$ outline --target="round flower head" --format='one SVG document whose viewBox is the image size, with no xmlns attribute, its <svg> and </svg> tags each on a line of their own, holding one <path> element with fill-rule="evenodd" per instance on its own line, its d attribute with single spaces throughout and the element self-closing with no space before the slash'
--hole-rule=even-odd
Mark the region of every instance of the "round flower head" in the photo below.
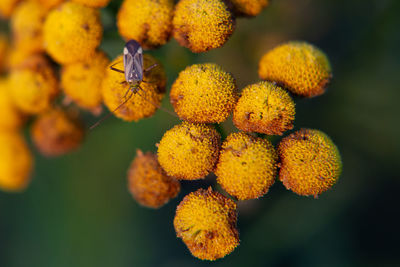
<svg viewBox="0 0 400 267">
<path fill-rule="evenodd" d="M 152 116 L 160 105 L 165 90 L 165 74 L 162 74 L 163 70 L 161 65 L 157 65 L 155 68 L 151 69 L 148 73 L 144 73 L 144 81 L 149 81 L 149 83 L 145 82 L 140 83 L 140 88 L 130 88 L 130 85 L 126 82 L 124 74 L 113 70 L 107 67 L 105 76 L 102 82 L 102 93 L 104 102 L 108 109 L 114 113 L 118 117 L 127 121 L 136 121 L 143 118 Z M 110 65 L 117 69 L 122 70 L 124 69 L 122 56 L 118 56 Z M 143 59 L 144 69 L 150 67 L 149 63 L 156 61 L 156 60 L 145 54 Z"/>
<path fill-rule="evenodd" d="M 213 192 L 210 187 L 208 190 L 200 189 L 187 195 L 178 206 L 174 220 L 174 225 L 177 237 L 181 238 L 191 252 L 193 256 L 203 260 L 215 260 L 223 257 L 232 252 L 239 244 L 239 235 L 236 226 L 237 218 L 236 203 L 217 192 Z"/>
<path fill-rule="evenodd" d="M 237 14 L 238 15 L 251 16 L 255 16 L 259 14 L 269 3 L 269 0 L 230 0 L 233 5 L 234 9 Z"/>
<path fill-rule="evenodd" d="M 327 85 L 329 82 L 332 75 L 330 64 L 328 59 L 322 51 L 310 44 L 303 42 L 289 42 L 273 49 L 263 56 L 259 64 L 259 75 L 261 79 L 265 79 L 270 81 L 274 81 L 284 86 L 293 93 L 305 97 L 311 97 L 323 94 Z"/>
<path fill-rule="evenodd" d="M 107 67 L 109 63 L 107 56 L 102 51 L 97 51 L 91 58 L 90 60 L 64 65 L 61 74 L 61 85 L 65 93 L 81 107 L 86 109 L 93 110 L 101 105 L 102 100 L 101 89 L 101 84 Z"/>
<path fill-rule="evenodd" d="M 52 101 L 58 92 L 58 82 L 55 73 L 47 60 L 42 56 L 34 56 L 29 58 L 12 71 L 10 75 L 10 87 L 12 99 L 18 108 L 27 113 L 32 114 L 37 114 L 46 110 L 51 106 Z"/>
<path fill-rule="evenodd" d="M 3 131 L 5 129 L 17 129 L 22 125 L 24 121 L 24 117 L 14 105 L 9 92 L 8 80 L 4 78 L 0 78 L 0 105 L 1 109 L 0 116 L 0 131 Z"/>
<path fill-rule="evenodd" d="M 101 8 L 107 6 L 110 1 L 111 0 L 71 0 L 74 2 L 78 3 L 91 7 L 97 8 Z"/>
<path fill-rule="evenodd" d="M 236 127 L 243 131 L 263 133 L 270 135 L 281 135 L 284 131 L 292 129 L 295 116 L 295 105 L 291 97 L 286 91 L 272 83 L 268 82 L 260 82 L 248 86 L 244 88 L 233 113 L 233 120 Z"/>
<path fill-rule="evenodd" d="M 203 178 L 213 170 L 217 161 L 220 143 L 220 135 L 211 125 L 195 124 L 187 122 L 183 122 L 182 124 L 177 125 L 165 133 L 158 146 L 158 159 L 160 164 L 167 173 L 168 175 L 173 176 L 179 179 L 192 180 Z"/>
<path fill-rule="evenodd" d="M 234 107 L 238 97 L 237 94 L 235 81 L 231 74 L 227 73 L 219 66 L 215 64 L 207 63 L 209 64 L 196 64 L 188 67 L 180 73 L 178 77 L 172 86 L 170 94 L 171 103 L 179 117 L 190 122 L 207 123 L 213 123 L 225 121 Z"/>
<path fill-rule="evenodd" d="M 276 174 L 277 155 L 273 146 L 270 142 L 264 139 L 250 136 L 244 133 L 233 133 L 223 142 L 218 163 L 215 172 L 217 176 L 217 181 L 226 192 L 240 200 L 254 199 L 262 196 L 267 193 L 268 189 L 274 182 Z"/>
<path fill-rule="evenodd" d="M 14 10 L 20 0 L 1 0 L 0 3 L 0 18 L 8 19 L 10 17 Z"/>
<path fill-rule="evenodd" d="M 25 189 L 29 183 L 33 162 L 33 157 L 22 136 L 17 131 L 0 131 L 0 189 L 6 191 L 21 191 Z"/>
<path fill-rule="evenodd" d="M 77 116 L 70 114 L 58 109 L 54 109 L 40 115 L 34 122 L 31 129 L 31 135 L 35 145 L 42 154 L 49 157 L 54 156 L 60 156 L 78 148 L 83 141 L 84 131 L 81 123 Z"/>
<path fill-rule="evenodd" d="M 128 189 L 137 202 L 142 205 L 151 208 L 159 208 L 165 204 L 179 193 L 180 189 L 180 183 L 174 178 L 167 175 L 158 163 L 156 155 L 150 152 L 144 154 L 139 150 L 136 157 L 129 168 L 128 175 Z"/>
<path fill-rule="evenodd" d="M 184 46 L 197 53 L 220 47 L 226 42 L 233 32 L 235 27 L 235 20 L 225 3 L 221 0 L 180 0 L 176 6 L 173 21 L 173 35 L 180 45 Z"/>
<path fill-rule="evenodd" d="M 174 5 L 172 0 L 124 0 L 117 16 L 117 24 L 120 35 L 127 40 L 133 39 L 139 42 L 144 48 L 153 48 L 165 44 L 169 39 L 172 28 L 172 23 L 173 9 Z"/>
<path fill-rule="evenodd" d="M 59 5 L 65 1 L 66 0 L 33 0 L 39 3 L 45 8 L 48 10 L 49 10 Z"/>
<path fill-rule="evenodd" d="M 278 153 L 280 158 L 281 164 L 279 175 L 279 179 L 282 181 L 286 188 L 298 194 L 307 196 L 312 195 L 316 197 L 323 192 L 327 190 L 336 183 L 340 175 L 342 167 L 341 158 L 338 149 L 329 137 L 319 130 L 302 129 L 282 139 L 278 147 Z"/>
<path fill-rule="evenodd" d="M 45 20 L 44 29 L 44 38 L 46 50 L 52 57 L 56 61 L 61 64 L 71 63 L 84 60 L 89 58 L 95 53 L 95 49 L 99 46 L 102 36 L 102 28 L 100 20 L 100 15 L 99 10 L 71 2 L 66 2 L 50 12 Z"/>
<path fill-rule="evenodd" d="M 31 0 L 25 1 L 18 5 L 13 14 L 11 18 L 11 27 L 13 35 L 14 42 L 18 49 L 26 51 L 27 53 L 31 53 L 40 52 L 44 50 L 43 39 L 43 26 L 47 11 L 41 4 Z"/>
</svg>

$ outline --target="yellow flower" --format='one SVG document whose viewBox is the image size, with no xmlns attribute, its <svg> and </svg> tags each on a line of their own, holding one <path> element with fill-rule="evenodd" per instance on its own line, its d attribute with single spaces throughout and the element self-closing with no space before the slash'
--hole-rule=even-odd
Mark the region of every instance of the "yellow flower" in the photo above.
<svg viewBox="0 0 400 267">
<path fill-rule="evenodd" d="M 100 20 L 99 10 L 71 2 L 66 2 L 50 12 L 47 17 L 44 26 L 44 35 L 45 47 L 47 51 L 52 57 L 56 61 L 61 64 L 71 63 L 84 60 L 90 58 L 95 52 L 101 41 L 103 29 Z"/>
<path fill-rule="evenodd" d="M 180 190 L 180 183 L 174 178 L 167 175 L 166 174 L 157 161 L 157 156 L 150 152 L 144 153 L 138 149 L 137 154 L 128 171 L 128 189 L 137 202 L 142 205 L 151 208 L 158 208 L 164 205 L 172 198 L 176 197 Z"/>
<path fill-rule="evenodd" d="M 39 3 L 45 8 L 48 10 L 49 10 L 59 5 L 65 1 L 66 0 L 33 0 Z"/>
<path fill-rule="evenodd" d="M 177 208 L 174 220 L 174 225 L 177 237 L 181 238 L 191 252 L 193 256 L 203 260 L 215 260 L 223 257 L 232 252 L 239 244 L 239 234 L 236 228 L 237 217 L 236 204 L 231 200 L 217 192 L 213 192 L 210 187 L 208 190 L 200 189 L 187 195 L 182 201 Z"/>
<path fill-rule="evenodd" d="M 332 77 L 331 67 L 328 59 L 322 51 L 310 44 L 303 42 L 289 42 L 273 49 L 263 56 L 259 64 L 259 74 L 260 78 L 276 82 L 279 84 L 284 86 L 293 93 L 305 97 L 311 97 L 323 94 L 327 85 Z"/>
<path fill-rule="evenodd" d="M 158 65 L 152 69 L 148 73 L 144 73 L 144 81 L 150 81 L 148 82 L 140 82 L 140 89 L 135 93 L 131 93 L 129 84 L 126 83 L 124 74 L 113 70 L 107 67 L 105 76 L 102 83 L 102 93 L 104 102 L 108 109 L 114 113 L 118 117 L 127 121 L 136 121 L 143 118 L 152 116 L 156 112 L 157 108 L 161 105 L 161 101 L 165 91 L 166 78 L 163 68 L 160 63 L 149 55 L 144 54 L 144 70 L 154 64 L 152 63 L 156 61 Z M 118 56 L 114 61 L 109 64 L 120 70 L 124 70 L 122 56 Z"/>
<path fill-rule="evenodd" d="M 316 197 L 323 192 L 327 190 L 336 183 L 340 175 L 342 167 L 341 158 L 338 149 L 329 137 L 324 133 L 318 130 L 302 129 L 282 139 L 278 147 L 278 152 L 281 162 L 281 166 L 278 178 L 282 181 L 286 188 L 300 195 L 312 195 Z"/>
<path fill-rule="evenodd" d="M 31 114 L 37 114 L 46 110 L 51 106 L 52 101 L 58 92 L 58 82 L 55 74 L 49 62 L 42 56 L 32 56 L 25 61 L 17 68 L 13 70 L 10 75 L 10 90 L 12 98 L 16 106 L 24 112 Z"/>
<path fill-rule="evenodd" d="M 8 19 L 10 17 L 14 10 L 20 0 L 1 0 L 0 3 L 0 18 Z"/>
<path fill-rule="evenodd" d="M 5 34 L 1 34 L 0 32 L 0 73 L 6 66 L 7 62 L 8 50 L 9 46 L 9 42 L 7 37 Z"/>
<path fill-rule="evenodd" d="M 33 157 L 21 134 L 15 131 L 0 131 L 0 189 L 6 191 L 15 192 L 22 191 L 26 188 L 30 181 L 30 177 L 33 164 Z"/>
<path fill-rule="evenodd" d="M 293 122 L 295 118 L 295 105 L 291 97 L 286 91 L 272 83 L 268 82 L 261 82 L 247 86 L 244 88 L 233 113 L 233 120 L 236 127 L 243 131 L 263 133 L 270 135 L 280 135 L 285 131 L 293 128 Z"/>
<path fill-rule="evenodd" d="M 82 124 L 75 114 L 70 114 L 58 109 L 53 109 L 37 117 L 31 128 L 31 135 L 34 143 L 40 152 L 44 155 L 49 157 L 62 155 L 78 148 L 83 140 L 84 133 Z"/>
<path fill-rule="evenodd" d="M 180 0 L 176 6 L 173 21 L 173 35 L 180 45 L 184 46 L 197 53 L 206 51 L 223 46 L 233 32 L 235 27 L 235 19 L 223 1 L 219 0 Z"/>
<path fill-rule="evenodd" d="M 8 81 L 6 78 L 0 78 L 0 105 L 1 109 L 0 116 L 0 131 L 3 131 L 5 129 L 17 129 L 22 125 L 24 121 L 24 117 L 16 107 L 15 107 L 10 95 Z"/>
<path fill-rule="evenodd" d="M 226 192 L 240 200 L 244 200 L 257 198 L 263 196 L 274 182 L 276 174 L 277 160 L 277 155 L 273 146 L 270 142 L 264 139 L 250 136 L 244 133 L 233 133 L 223 142 L 218 163 L 215 172 L 217 176 L 217 181 Z"/>
<path fill-rule="evenodd" d="M 230 1 L 233 5 L 235 10 L 238 14 L 239 15 L 251 16 L 255 16 L 259 14 L 269 3 L 269 0 L 230 0 Z"/>
<path fill-rule="evenodd" d="M 180 73 L 178 77 L 172 86 L 170 94 L 170 100 L 175 110 L 179 117 L 190 122 L 205 123 L 224 122 L 234 107 L 238 98 L 235 81 L 231 74 L 224 71 L 220 66 L 210 63 L 206 64 L 196 64 L 188 67 Z"/>
<path fill-rule="evenodd" d="M 110 1 L 111 0 L 71 0 L 74 2 L 78 3 L 91 7 L 97 8 L 101 8 L 107 6 Z"/>
<path fill-rule="evenodd" d="M 220 135 L 212 126 L 203 124 L 195 124 L 187 122 L 183 122 L 182 124 L 177 125 L 165 133 L 158 146 L 158 159 L 160 164 L 167 173 L 168 175 L 173 176 L 179 179 L 192 180 L 203 178 L 213 170 L 217 161 L 220 143 Z"/>
<path fill-rule="evenodd" d="M 174 4 L 172 0 L 124 0 L 118 13 L 117 18 L 117 24 L 120 35 L 127 40 L 133 39 L 139 42 L 144 48 L 154 48 L 166 43 L 169 39 L 172 28 L 172 20 Z"/>
<path fill-rule="evenodd" d="M 62 69 L 61 78 L 61 85 L 65 93 L 81 107 L 87 109 L 92 110 L 100 106 L 102 101 L 101 84 L 109 62 L 109 60 L 103 51 L 97 51 L 91 58 L 90 60 L 64 65 Z"/>
<path fill-rule="evenodd" d="M 15 45 L 18 49 L 23 50 L 30 54 L 32 53 L 44 51 L 43 38 L 43 26 L 47 11 L 42 5 L 31 0 L 29 1 L 25 1 L 18 5 L 13 14 L 11 18 L 11 27 L 13 35 Z"/>
</svg>

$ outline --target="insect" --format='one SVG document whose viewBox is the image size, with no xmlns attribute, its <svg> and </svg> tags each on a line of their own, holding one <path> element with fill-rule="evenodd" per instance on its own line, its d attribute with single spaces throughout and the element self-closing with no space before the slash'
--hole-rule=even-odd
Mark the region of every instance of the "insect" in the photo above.
<svg viewBox="0 0 400 267">
<path fill-rule="evenodd" d="M 118 62 L 110 66 L 110 69 L 117 72 L 125 74 L 125 81 L 121 82 L 128 84 L 129 88 L 126 92 L 124 96 L 124 101 L 118 106 L 109 114 L 100 120 L 89 128 L 92 129 L 99 125 L 103 121 L 128 102 L 133 95 L 137 93 L 147 101 L 158 108 L 162 108 L 146 98 L 145 92 L 140 86 L 141 82 L 151 83 L 148 81 L 144 81 L 144 74 L 148 72 L 152 69 L 158 65 L 154 64 L 145 69 L 144 70 L 143 63 L 143 50 L 141 46 L 137 41 L 133 40 L 129 40 L 125 45 L 123 51 L 123 60 L 124 70 L 121 70 L 114 67 Z M 171 114 L 173 113 L 168 110 L 162 109 Z M 139 93 L 140 89 L 143 95 Z M 176 116 L 175 114 L 172 115 Z"/>
</svg>

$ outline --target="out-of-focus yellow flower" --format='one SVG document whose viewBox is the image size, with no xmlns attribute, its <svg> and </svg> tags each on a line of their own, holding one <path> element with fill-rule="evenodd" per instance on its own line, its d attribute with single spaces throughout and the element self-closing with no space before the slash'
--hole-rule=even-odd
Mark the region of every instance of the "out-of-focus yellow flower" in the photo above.
<svg viewBox="0 0 400 267">
<path fill-rule="evenodd" d="M 180 73 L 178 77 L 172 86 L 170 94 L 170 100 L 175 110 L 179 117 L 190 122 L 205 123 L 224 122 L 234 107 L 238 97 L 235 81 L 231 74 L 224 71 L 220 66 L 210 63 L 206 64 L 196 64 L 188 67 Z"/>
<path fill-rule="evenodd" d="M 15 107 L 10 95 L 8 81 L 6 78 L 0 78 L 0 105 L 1 109 L 0 116 L 0 131 L 7 129 L 17 129 L 22 125 L 24 121 L 24 117 L 16 107 Z"/>
<path fill-rule="evenodd" d="M 88 59 L 94 54 L 101 41 L 103 29 L 100 20 L 100 14 L 98 10 L 77 3 L 67 2 L 49 12 L 44 24 L 44 35 L 45 47 L 47 51 L 52 57 L 56 61 L 61 64 L 72 63 Z"/>
<path fill-rule="evenodd" d="M 188 48 L 193 52 L 199 53 L 223 46 L 233 32 L 235 27 L 235 21 L 234 17 L 224 2 L 220 0 L 180 0 L 176 6 L 173 21 L 173 36 L 179 43 L 179 44 Z"/>
<path fill-rule="evenodd" d="M 14 10 L 20 0 L 1 0 L 0 3 L 0 18 L 8 19 L 10 17 Z"/>
<path fill-rule="evenodd" d="M 16 45 L 11 45 L 7 51 L 8 53 L 5 59 L 5 69 L 10 71 L 11 70 L 19 67 L 26 61 L 31 57 L 32 57 L 37 54 L 42 54 L 40 53 L 35 53 L 33 54 L 28 51 L 20 49 L 21 48 L 14 46 Z"/>
<path fill-rule="evenodd" d="M 1 130 L 0 135 L 0 189 L 6 191 L 15 192 L 22 191 L 26 188 L 30 181 L 30 177 L 33 164 L 33 157 L 24 139 L 20 133 L 16 131 L 5 131 Z"/>
<path fill-rule="evenodd" d="M 40 52 L 44 50 L 43 32 L 43 28 L 44 20 L 46 16 L 47 12 L 46 8 L 40 4 L 32 0 L 28 0 L 23 2 L 17 6 L 11 18 L 11 27 L 15 46 L 20 50 L 23 50 L 30 54 L 31 53 Z"/>
<path fill-rule="evenodd" d="M 324 53 L 314 46 L 305 42 L 290 42 L 279 46 L 266 53 L 262 58 L 259 64 L 259 75 L 261 79 L 265 79 L 270 81 L 274 81 L 284 86 L 293 93 L 305 97 L 311 97 L 323 94 L 327 85 L 332 77 L 331 67 L 328 59 Z"/>
<path fill-rule="evenodd" d="M 66 1 L 64 0 L 33 0 L 39 3 L 45 8 L 48 10 L 49 10 L 59 5 L 64 2 Z"/>
<path fill-rule="evenodd" d="M 244 88 L 233 113 L 233 120 L 236 127 L 243 131 L 264 133 L 270 135 L 281 135 L 284 131 L 292 129 L 295 116 L 295 105 L 291 97 L 286 91 L 272 83 L 268 82 L 260 82 L 248 86 Z"/>
<path fill-rule="evenodd" d="M 143 154 L 143 151 L 138 150 L 137 154 L 128 171 L 128 189 L 137 202 L 142 205 L 151 208 L 159 208 L 165 204 L 179 193 L 180 189 L 180 183 L 174 178 L 167 175 L 166 174 L 157 161 L 157 156 L 150 152 Z"/>
<path fill-rule="evenodd" d="M 144 48 L 154 48 L 166 43 L 169 39 L 172 28 L 172 20 L 174 4 L 172 0 L 124 0 L 118 13 L 117 18 L 117 24 L 120 35 L 124 37 L 127 40 L 133 39 L 139 42 Z"/>
<path fill-rule="evenodd" d="M 238 14 L 236 15 L 254 16 L 258 15 L 269 3 L 269 0 L 230 0 L 230 1 L 233 5 L 235 10 Z"/>
<path fill-rule="evenodd" d="M 7 57 L 9 46 L 9 42 L 7 37 L 5 34 L 1 34 L 0 32 L 0 72 L 5 68 L 7 61 Z"/>
<path fill-rule="evenodd" d="M 107 67 L 106 73 L 102 83 L 102 93 L 104 102 L 110 111 L 114 112 L 115 116 L 127 121 L 136 121 L 143 118 L 152 116 L 160 105 L 165 89 L 165 75 L 160 63 L 159 65 L 152 69 L 148 73 L 144 73 L 144 81 L 150 81 L 140 83 L 140 89 L 135 93 L 131 93 L 129 84 L 126 82 L 124 74 L 113 70 Z M 122 56 L 118 56 L 114 61 L 110 63 L 115 69 L 124 70 Z M 143 59 L 144 69 L 149 68 L 151 63 L 157 61 L 149 55 L 145 54 Z"/>
<path fill-rule="evenodd" d="M 165 133 L 158 146 L 158 159 L 160 164 L 167 173 L 168 175 L 173 176 L 179 179 L 192 180 L 203 178 L 213 170 L 217 161 L 220 144 L 220 135 L 212 126 L 203 124 L 195 124 L 187 122 L 183 122 L 182 124 L 177 125 Z"/>
<path fill-rule="evenodd" d="M 251 136 L 244 133 L 233 133 L 223 142 L 218 163 L 215 170 L 217 177 L 217 181 L 226 192 L 240 200 L 244 200 L 257 198 L 263 196 L 274 182 L 276 174 L 277 164 L 277 155 L 273 146 L 270 142 L 264 139 Z"/>
<path fill-rule="evenodd" d="M 90 60 L 64 65 L 61 74 L 61 85 L 65 93 L 81 107 L 86 109 L 93 110 L 100 106 L 102 101 L 101 84 L 107 67 L 109 63 L 109 60 L 103 51 L 97 51 L 91 58 Z"/>
<path fill-rule="evenodd" d="M 10 74 L 10 90 L 12 98 L 16 106 L 24 112 L 31 114 L 37 114 L 44 111 L 50 107 L 52 101 L 58 92 L 58 82 L 55 74 L 49 62 L 43 56 L 37 55 L 29 58 L 21 64 L 20 64 L 18 68 L 12 70 Z"/>
<path fill-rule="evenodd" d="M 35 145 L 42 154 L 49 157 L 62 155 L 78 148 L 83 141 L 84 133 L 82 124 L 78 117 L 58 109 L 54 109 L 40 115 L 34 122 L 31 129 L 31 135 Z"/>
<path fill-rule="evenodd" d="M 237 218 L 236 203 L 217 192 L 213 192 L 210 187 L 208 190 L 200 189 L 185 196 L 177 208 L 174 220 L 174 225 L 177 237 L 181 238 L 191 252 L 193 256 L 203 260 L 215 260 L 223 257 L 232 252 L 239 244 L 239 234 L 236 227 Z"/>
<path fill-rule="evenodd" d="M 101 8 L 107 6 L 110 1 L 111 0 L 71 0 L 74 2 L 78 3 L 91 7 L 97 8 Z"/>
<path fill-rule="evenodd" d="M 282 139 L 278 147 L 278 151 L 281 163 L 279 178 L 282 181 L 286 188 L 300 195 L 312 195 L 316 197 L 330 188 L 336 183 L 340 175 L 342 168 L 341 158 L 338 149 L 329 137 L 324 133 L 318 130 L 306 129 L 302 129 Z"/>
</svg>

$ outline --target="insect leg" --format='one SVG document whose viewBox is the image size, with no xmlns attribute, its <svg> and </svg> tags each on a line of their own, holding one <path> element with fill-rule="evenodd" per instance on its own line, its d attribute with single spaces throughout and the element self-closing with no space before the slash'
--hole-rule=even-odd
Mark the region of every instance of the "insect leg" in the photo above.
<svg viewBox="0 0 400 267">
<path fill-rule="evenodd" d="M 144 73 L 148 72 L 159 64 L 156 63 L 152 65 L 145 69 L 144 68 Z"/>
<path fill-rule="evenodd" d="M 110 66 L 110 69 L 117 72 L 123 73 L 125 72 L 116 68 L 114 68 L 115 65 L 122 62 L 123 61 L 119 61 L 115 63 Z"/>
</svg>

